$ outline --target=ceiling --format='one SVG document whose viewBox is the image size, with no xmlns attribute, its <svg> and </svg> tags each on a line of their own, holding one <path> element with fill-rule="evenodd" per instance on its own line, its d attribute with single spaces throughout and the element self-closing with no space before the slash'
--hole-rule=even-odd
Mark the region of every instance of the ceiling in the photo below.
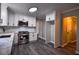
<svg viewBox="0 0 79 59">
<path fill-rule="evenodd" d="M 43 18 L 46 14 L 55 10 L 59 11 L 63 11 L 68 10 L 72 8 L 79 7 L 79 4 L 77 3 L 6 3 L 6 5 L 8 5 L 10 9 L 16 13 L 18 13 L 30 16 L 35 16 Z M 29 8 L 31 8 L 32 7 L 37 7 L 38 9 L 38 11 L 33 13 L 29 13 Z"/>
</svg>

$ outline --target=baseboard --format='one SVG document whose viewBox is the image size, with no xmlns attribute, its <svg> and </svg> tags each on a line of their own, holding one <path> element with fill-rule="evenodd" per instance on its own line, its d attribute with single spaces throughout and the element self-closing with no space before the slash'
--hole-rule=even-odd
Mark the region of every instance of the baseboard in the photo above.
<svg viewBox="0 0 79 59">
<path fill-rule="evenodd" d="M 51 41 L 49 42 L 54 44 L 56 42 Z"/>
<path fill-rule="evenodd" d="M 77 55 L 79 55 L 79 52 L 77 51 L 74 53 Z"/>
<path fill-rule="evenodd" d="M 37 40 L 32 40 L 34 41 L 29 41 L 28 45 L 30 43 L 37 42 Z"/>
<path fill-rule="evenodd" d="M 54 43 L 50 42 L 48 43 L 52 49 L 53 47 L 54 49 Z"/>
<path fill-rule="evenodd" d="M 66 43 L 61 46 L 64 47 L 69 43 Z"/>
<path fill-rule="evenodd" d="M 76 42 L 76 40 L 75 40 L 70 43 L 72 43 Z"/>
<path fill-rule="evenodd" d="M 45 38 L 41 36 L 38 37 L 45 40 Z"/>
<path fill-rule="evenodd" d="M 38 41 L 41 40 L 43 42 L 45 42 L 45 40 L 41 38 L 39 38 Z"/>
<path fill-rule="evenodd" d="M 59 48 L 63 48 L 60 46 L 56 47 Z"/>
</svg>

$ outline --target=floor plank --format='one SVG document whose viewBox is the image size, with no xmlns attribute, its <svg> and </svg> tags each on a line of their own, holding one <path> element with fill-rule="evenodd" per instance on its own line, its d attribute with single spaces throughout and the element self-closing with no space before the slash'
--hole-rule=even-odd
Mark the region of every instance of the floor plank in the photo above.
<svg viewBox="0 0 79 59">
<path fill-rule="evenodd" d="M 38 41 L 32 42 L 31 42 L 27 44 L 18 45 L 14 46 L 14 49 L 12 49 L 12 55 L 74 55 L 75 53 L 76 52 L 71 52 L 72 50 L 71 51 L 67 49 L 71 47 L 65 48 L 53 48 L 44 43 L 43 41 L 39 40 Z"/>
</svg>

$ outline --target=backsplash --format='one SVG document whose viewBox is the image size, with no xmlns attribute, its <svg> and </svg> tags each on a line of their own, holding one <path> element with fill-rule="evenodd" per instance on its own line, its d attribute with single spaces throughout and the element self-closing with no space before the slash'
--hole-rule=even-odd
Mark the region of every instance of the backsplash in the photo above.
<svg viewBox="0 0 79 59">
<path fill-rule="evenodd" d="M 36 28 L 32 28 L 26 27 L 8 27 L 10 28 L 5 28 L 5 32 L 11 32 L 18 33 L 20 31 L 25 31 L 32 32 L 36 32 Z"/>
</svg>

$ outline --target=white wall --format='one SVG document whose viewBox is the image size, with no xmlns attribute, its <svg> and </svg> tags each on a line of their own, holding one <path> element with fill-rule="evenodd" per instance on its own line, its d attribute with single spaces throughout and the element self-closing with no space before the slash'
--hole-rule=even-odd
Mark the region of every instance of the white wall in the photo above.
<svg viewBox="0 0 79 59">
<path fill-rule="evenodd" d="M 39 35 L 39 37 L 45 40 L 45 20 L 43 19 L 37 19 L 36 22 L 36 26 L 37 32 Z"/>
<path fill-rule="evenodd" d="M 50 42 L 54 43 L 55 41 L 55 23 L 53 26 L 51 23 L 51 38 Z"/>
<path fill-rule="evenodd" d="M 51 41 L 51 26 L 49 22 L 46 22 L 46 43 L 52 42 Z"/>
<path fill-rule="evenodd" d="M 37 19 L 37 32 L 39 35 L 39 37 L 45 40 L 46 40 L 47 43 L 51 42 L 54 43 L 55 37 L 55 24 L 51 24 L 50 22 L 46 22 L 49 20 L 50 17 L 51 21 L 55 20 L 56 15 L 55 17 L 56 13 L 54 10 L 53 12 L 49 13 L 46 15 L 46 19 L 45 20 L 43 19 Z"/>
<path fill-rule="evenodd" d="M 60 11 L 56 11 L 56 15 L 55 26 L 55 48 L 59 47 L 60 46 L 61 46 L 62 42 L 61 44 L 62 39 L 61 41 L 62 37 L 62 15 Z"/>
<path fill-rule="evenodd" d="M 46 24 L 45 26 L 46 22 L 47 21 L 43 20 L 42 25 L 42 30 L 43 34 L 42 32 L 43 36 L 42 34 L 44 40 L 45 39 L 46 41 L 46 34 L 45 36 L 46 32 L 45 34 L 46 30 L 45 32 L 46 28 Z"/>
<path fill-rule="evenodd" d="M 42 31 L 43 27 L 42 25 L 43 25 L 42 20 L 41 19 L 39 22 L 39 35 L 42 39 L 43 37 L 43 29 Z"/>
<path fill-rule="evenodd" d="M 55 22 L 56 17 L 56 11 L 52 11 L 52 12 L 47 14 L 46 17 L 46 41 L 47 43 L 51 42 L 54 43 L 55 41 L 55 23 L 54 24 L 51 24 L 51 21 L 53 23 L 54 20 Z"/>
<path fill-rule="evenodd" d="M 51 13 L 46 14 L 46 22 L 47 20 L 48 22 L 50 17 L 50 21 L 55 20 L 56 18 L 55 19 L 56 15 L 56 11 L 52 11 Z"/>
<path fill-rule="evenodd" d="M 39 21 L 40 20 L 36 19 L 36 31 L 38 35 L 39 33 Z"/>
</svg>

